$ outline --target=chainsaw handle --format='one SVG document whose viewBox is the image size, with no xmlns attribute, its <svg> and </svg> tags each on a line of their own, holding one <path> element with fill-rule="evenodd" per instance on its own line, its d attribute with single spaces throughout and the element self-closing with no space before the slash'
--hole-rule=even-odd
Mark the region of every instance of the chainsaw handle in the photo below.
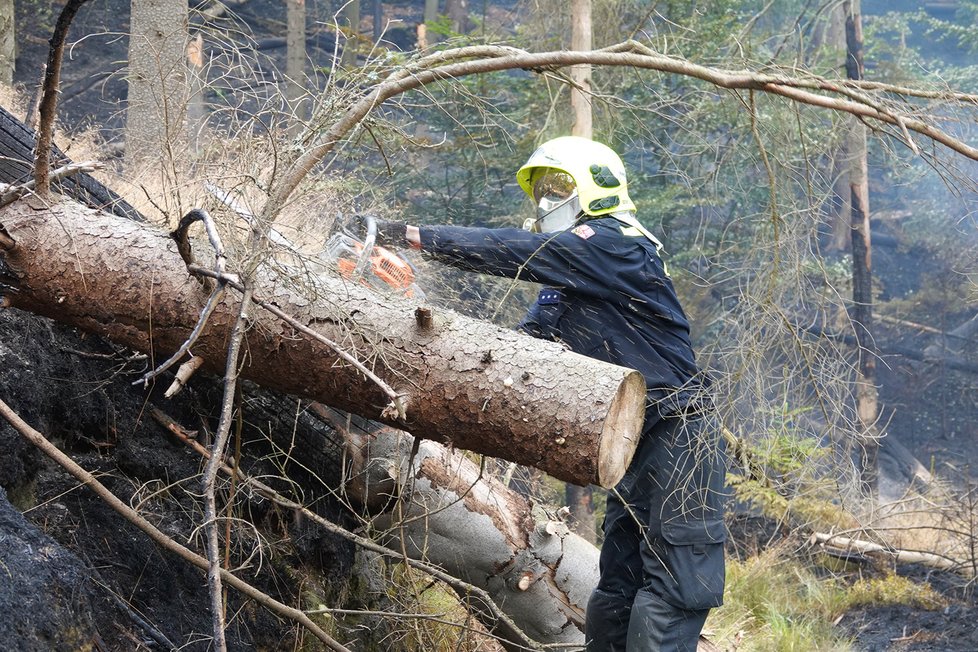
<svg viewBox="0 0 978 652">
<path fill-rule="evenodd" d="M 370 262 L 371 255 L 375 244 L 377 232 L 377 225 L 376 218 L 371 215 L 363 215 L 362 218 L 367 231 L 363 241 L 363 246 L 360 252 L 359 258 L 352 274 L 353 278 L 358 279 L 362 276 L 367 266 Z"/>
</svg>

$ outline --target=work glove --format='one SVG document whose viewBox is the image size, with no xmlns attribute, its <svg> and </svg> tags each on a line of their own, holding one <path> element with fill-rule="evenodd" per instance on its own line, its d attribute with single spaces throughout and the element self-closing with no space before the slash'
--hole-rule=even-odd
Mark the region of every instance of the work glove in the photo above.
<svg viewBox="0 0 978 652">
<path fill-rule="evenodd" d="M 372 218 L 376 225 L 376 235 L 375 244 L 379 246 L 386 246 L 401 247 L 407 244 L 406 235 L 407 223 L 383 220 L 376 217 L 358 214 L 354 216 L 352 227 L 355 235 L 362 241 L 366 240 L 368 229 L 368 220 Z"/>
</svg>

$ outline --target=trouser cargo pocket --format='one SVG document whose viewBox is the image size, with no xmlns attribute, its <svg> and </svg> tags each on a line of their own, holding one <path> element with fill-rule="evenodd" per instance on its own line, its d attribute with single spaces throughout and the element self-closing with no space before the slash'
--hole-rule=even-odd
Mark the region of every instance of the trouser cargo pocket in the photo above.
<svg viewBox="0 0 978 652">
<path fill-rule="evenodd" d="M 662 598 L 677 607 L 694 610 L 716 607 L 722 603 L 725 574 L 724 547 L 726 528 L 723 520 L 726 458 L 722 442 L 716 435 L 717 429 L 713 422 L 693 420 L 671 428 L 672 436 L 669 449 L 671 466 L 667 481 L 662 484 L 662 503 L 658 510 L 651 510 L 649 526 L 650 542 L 647 550 L 643 551 L 643 565 L 649 585 L 659 582 Z"/>
<path fill-rule="evenodd" d="M 679 528 L 674 523 L 663 527 L 663 538 L 651 546 L 649 552 L 660 559 L 651 562 L 652 569 L 646 564 L 646 571 L 657 570 L 662 598 L 677 607 L 692 610 L 713 608 L 722 605 L 725 576 L 724 545 L 726 527 L 722 521 L 716 520 L 697 524 L 693 528 L 691 523 Z"/>
</svg>

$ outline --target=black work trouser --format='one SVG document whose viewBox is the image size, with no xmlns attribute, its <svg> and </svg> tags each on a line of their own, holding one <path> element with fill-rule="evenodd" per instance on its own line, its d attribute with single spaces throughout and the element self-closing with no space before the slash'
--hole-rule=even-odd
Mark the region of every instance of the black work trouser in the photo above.
<svg viewBox="0 0 978 652">
<path fill-rule="evenodd" d="M 721 605 L 725 572 L 723 547 L 725 528 L 722 518 L 726 461 L 718 426 L 713 418 L 679 415 L 662 418 L 650 413 L 638 449 L 623 479 L 609 496 L 600 559 L 600 580 L 587 606 L 585 629 L 588 652 L 694 652 L 709 609 Z"/>
</svg>

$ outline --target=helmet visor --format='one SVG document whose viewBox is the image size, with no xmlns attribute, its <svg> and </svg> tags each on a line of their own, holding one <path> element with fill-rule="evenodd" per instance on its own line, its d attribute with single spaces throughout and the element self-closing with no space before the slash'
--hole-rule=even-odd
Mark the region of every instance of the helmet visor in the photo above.
<svg viewBox="0 0 978 652">
<path fill-rule="evenodd" d="M 536 233 L 550 233 L 563 231 L 573 226 L 582 212 L 579 199 L 575 190 L 568 198 L 552 202 L 545 197 L 541 199 L 540 203 L 537 208 L 537 219 L 529 219 L 524 222 L 523 229 Z"/>
<path fill-rule="evenodd" d="M 558 204 L 569 198 L 574 192 L 577 187 L 572 176 L 564 172 L 550 168 L 542 168 L 534 177 L 532 182 L 533 200 L 539 204 L 545 200 L 554 205 Z"/>
</svg>

